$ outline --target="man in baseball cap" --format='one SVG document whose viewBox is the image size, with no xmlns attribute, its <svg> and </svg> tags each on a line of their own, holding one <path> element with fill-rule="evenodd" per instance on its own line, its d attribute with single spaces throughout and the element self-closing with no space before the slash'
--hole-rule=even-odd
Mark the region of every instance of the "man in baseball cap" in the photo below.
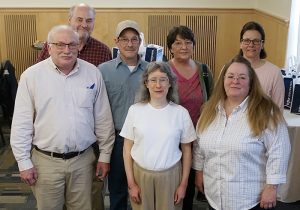
<svg viewBox="0 0 300 210">
<path fill-rule="evenodd" d="M 136 22 L 132 20 L 126 20 L 121 22 L 117 25 L 116 30 L 116 37 L 119 37 L 120 35 L 123 31 L 124 30 L 128 28 L 134 29 L 139 35 L 140 33 L 139 27 L 137 23 L 138 22 Z"/>
<path fill-rule="evenodd" d="M 141 45 L 140 31 L 138 23 L 132 20 L 125 20 L 117 24 L 114 42 L 119 49 L 119 55 L 114 59 L 98 66 L 105 82 L 113 116 L 116 138 L 111 156 L 110 169 L 108 177 L 108 184 L 110 200 L 110 210 L 127 210 L 128 191 L 128 187 L 123 158 L 123 148 L 124 138 L 119 135 L 120 131 L 122 128 L 129 108 L 134 102 L 136 93 L 137 93 L 140 86 L 141 75 L 142 75 L 148 63 L 140 58 L 138 54 L 140 43 Z"/>
</svg>

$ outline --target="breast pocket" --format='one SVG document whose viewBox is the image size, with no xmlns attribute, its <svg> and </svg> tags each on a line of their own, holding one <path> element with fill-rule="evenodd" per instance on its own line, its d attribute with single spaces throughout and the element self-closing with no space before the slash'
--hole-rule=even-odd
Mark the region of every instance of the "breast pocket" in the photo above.
<svg viewBox="0 0 300 210">
<path fill-rule="evenodd" d="M 78 106 L 82 108 L 92 108 L 94 103 L 95 95 L 95 90 L 86 88 L 80 88 L 82 89 L 78 89 L 78 93 L 74 93 L 78 96 L 77 97 Z"/>
<path fill-rule="evenodd" d="M 122 83 L 118 83 L 115 81 L 105 81 L 105 85 L 108 93 L 110 95 L 115 95 L 121 92 L 124 87 L 123 88 L 124 84 Z"/>
</svg>

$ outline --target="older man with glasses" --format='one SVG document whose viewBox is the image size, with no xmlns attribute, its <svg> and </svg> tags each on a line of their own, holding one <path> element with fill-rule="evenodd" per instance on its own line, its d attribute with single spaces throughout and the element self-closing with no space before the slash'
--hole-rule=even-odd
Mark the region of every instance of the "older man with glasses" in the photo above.
<svg viewBox="0 0 300 210">
<path fill-rule="evenodd" d="M 74 31 L 78 32 L 79 36 L 79 43 L 78 52 L 79 50 L 78 58 L 82 59 L 91 63 L 97 66 L 102 63 L 112 59 L 110 50 L 105 44 L 94 38 L 91 35 L 94 29 L 95 18 L 96 14 L 95 9 L 86 4 L 83 3 L 72 6 L 69 11 L 69 24 L 73 29 Z M 43 48 L 38 57 L 37 62 L 41 61 L 49 57 L 47 46 L 47 42 Z"/>
<path fill-rule="evenodd" d="M 11 133 L 11 146 L 19 167 L 21 179 L 32 188 L 37 201 L 37 206 L 39 210 L 51 209 L 56 210 L 63 209 L 64 203 L 67 210 L 92 210 L 92 180 L 93 174 L 98 174 L 102 180 L 108 174 L 110 157 L 114 141 L 114 129 L 110 107 L 104 82 L 100 73 L 95 66 L 83 60 L 77 58 L 79 43 L 79 35 L 70 26 L 60 25 L 52 28 L 48 35 L 48 46 L 50 57 L 28 68 L 21 76 L 17 93 Z M 91 146 L 95 141 L 98 145 L 100 154 L 95 172 L 94 170 L 95 155 Z"/>
<path fill-rule="evenodd" d="M 92 37 L 91 35 L 94 29 L 94 26 L 96 13 L 95 9 L 84 3 L 80 3 L 71 7 L 69 11 L 69 24 L 75 32 L 76 31 L 79 35 L 79 43 L 77 47 L 78 54 L 78 58 L 84 60 L 97 66 L 102 63 L 111 60 L 112 58 L 110 49 L 102 42 Z M 93 185 L 92 189 L 93 199 L 93 210 L 104 210 L 104 198 L 103 194 L 104 182 L 97 177 L 95 175 L 93 178 Z M 48 47 L 47 42 L 38 56 L 37 63 L 49 57 Z M 93 146 L 96 157 L 100 156 L 98 150 L 96 143 Z"/>
</svg>

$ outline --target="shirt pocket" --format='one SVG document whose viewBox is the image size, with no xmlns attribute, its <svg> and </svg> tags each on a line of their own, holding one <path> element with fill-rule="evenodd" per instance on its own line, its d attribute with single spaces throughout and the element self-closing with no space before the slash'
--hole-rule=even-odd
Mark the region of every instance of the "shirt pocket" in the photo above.
<svg viewBox="0 0 300 210">
<path fill-rule="evenodd" d="M 118 83 L 115 81 L 105 81 L 105 85 L 108 93 L 110 95 L 115 95 L 121 93 L 124 88 L 125 88 L 123 83 Z"/>
<path fill-rule="evenodd" d="M 95 90 L 86 88 L 79 88 L 77 93 L 75 93 L 77 98 L 78 106 L 82 108 L 92 108 L 94 103 L 95 94 Z"/>
</svg>

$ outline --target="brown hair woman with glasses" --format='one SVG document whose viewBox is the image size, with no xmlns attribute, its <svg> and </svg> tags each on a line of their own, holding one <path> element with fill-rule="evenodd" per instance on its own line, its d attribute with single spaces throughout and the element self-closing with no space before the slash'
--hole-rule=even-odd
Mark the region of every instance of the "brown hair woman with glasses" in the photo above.
<svg viewBox="0 0 300 210">
<path fill-rule="evenodd" d="M 242 29 L 240 33 L 240 49 L 239 54 L 248 60 L 255 71 L 257 75 L 263 89 L 266 94 L 271 97 L 274 102 L 283 110 L 284 105 L 284 84 L 280 69 L 280 68 L 265 59 L 267 56 L 264 45 L 266 41 L 265 37 L 265 33 L 263 27 L 257 22 L 252 21 L 245 24 Z"/>
</svg>

